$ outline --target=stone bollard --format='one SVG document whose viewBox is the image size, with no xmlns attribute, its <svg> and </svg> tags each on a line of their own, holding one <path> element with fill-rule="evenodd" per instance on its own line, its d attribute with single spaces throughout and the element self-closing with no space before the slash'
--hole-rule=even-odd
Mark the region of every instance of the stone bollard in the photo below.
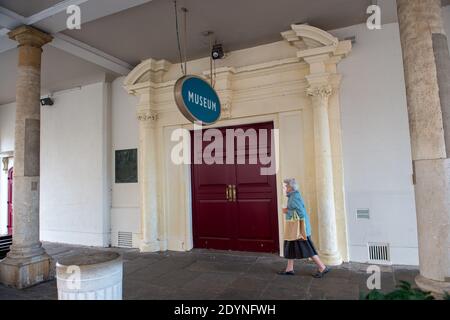
<svg viewBox="0 0 450 320">
<path fill-rule="evenodd" d="M 57 259 L 56 268 L 58 295 L 58 300 L 122 300 L 123 264 L 122 257 L 119 253 L 103 251 L 86 251 Z"/>
</svg>

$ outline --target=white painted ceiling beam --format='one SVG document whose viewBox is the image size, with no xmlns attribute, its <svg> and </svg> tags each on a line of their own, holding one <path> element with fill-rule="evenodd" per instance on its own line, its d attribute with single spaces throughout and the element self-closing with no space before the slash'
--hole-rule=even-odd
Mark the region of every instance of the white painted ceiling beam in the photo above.
<svg viewBox="0 0 450 320">
<path fill-rule="evenodd" d="M 77 40 L 60 33 L 54 35 L 53 34 L 54 38 L 50 45 L 71 54 L 109 70 L 121 75 L 128 75 L 133 68 L 131 65 L 101 51 Z"/>
<path fill-rule="evenodd" d="M 0 6 L 0 26 L 11 30 L 21 25 L 26 24 L 26 18 L 17 14 L 14 12 Z"/>
<path fill-rule="evenodd" d="M 71 5 L 78 5 L 81 9 L 81 16 L 82 24 L 140 5 L 150 2 L 151 0 L 66 0 L 42 11 L 27 18 L 19 15 L 5 8 L 0 7 L 0 27 L 0 47 L 0 53 L 7 51 L 16 47 L 15 42 L 8 39 L 5 35 L 11 30 L 21 25 L 31 25 L 51 34 L 54 36 L 54 40 L 49 44 L 55 47 L 90 62 L 121 75 L 126 75 L 132 70 L 133 66 L 110 55 L 90 46 L 58 32 L 60 32 L 67 29 L 67 20 L 68 16 L 66 12 L 67 7 Z"/>
<path fill-rule="evenodd" d="M 4 28 L 2 29 L 0 29 L 0 37 L 6 36 L 10 31 L 10 29 Z"/>
<path fill-rule="evenodd" d="M 66 0 L 65 5 L 66 9 L 69 3 L 83 2 L 78 5 L 81 10 L 81 20 L 82 24 L 102 18 L 128 9 L 140 5 L 153 1 L 151 0 Z M 57 33 L 67 29 L 67 18 L 68 16 L 65 10 L 59 11 L 60 8 L 55 8 L 53 15 L 46 17 L 42 20 L 38 20 L 40 14 L 36 14 L 32 25 L 50 33 Z"/>
<path fill-rule="evenodd" d="M 53 6 L 46 9 L 27 18 L 26 19 L 26 24 L 29 25 L 33 25 L 41 21 L 43 21 L 57 14 L 61 13 L 65 13 L 68 7 L 72 5 L 77 5 L 79 6 L 85 3 L 90 0 L 65 0 L 63 1 L 58 3 Z"/>
</svg>

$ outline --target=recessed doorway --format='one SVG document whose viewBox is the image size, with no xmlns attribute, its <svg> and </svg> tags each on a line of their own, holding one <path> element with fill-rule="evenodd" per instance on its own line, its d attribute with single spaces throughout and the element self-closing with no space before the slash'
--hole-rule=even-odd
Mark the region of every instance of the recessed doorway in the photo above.
<svg viewBox="0 0 450 320">
<path fill-rule="evenodd" d="M 268 168 L 258 159 L 257 164 L 249 161 L 249 157 L 259 150 L 262 141 L 269 157 L 276 151 L 271 149 L 274 124 L 270 123 L 243 125 L 235 127 L 217 128 L 225 138 L 228 129 L 243 129 L 239 132 L 252 132 L 257 135 L 257 149 L 254 144 L 250 143 L 250 139 L 245 139 L 245 143 L 237 143 L 238 138 L 234 137 L 234 164 L 226 164 L 227 154 L 231 151 L 226 149 L 226 143 L 223 143 L 223 148 L 215 151 L 214 158 L 221 157 L 224 164 L 195 164 L 191 166 L 192 176 L 193 232 L 194 248 L 257 252 L 264 252 L 279 253 L 279 230 L 278 226 L 276 174 L 270 175 L 261 175 L 261 168 Z M 245 164 L 238 164 L 237 157 L 245 155 Z M 202 154 L 211 142 L 205 141 L 202 144 Z M 260 135 L 264 132 L 268 133 L 266 138 Z M 192 151 L 192 159 L 194 164 L 194 151 Z M 191 137 L 194 146 L 194 133 Z"/>
</svg>

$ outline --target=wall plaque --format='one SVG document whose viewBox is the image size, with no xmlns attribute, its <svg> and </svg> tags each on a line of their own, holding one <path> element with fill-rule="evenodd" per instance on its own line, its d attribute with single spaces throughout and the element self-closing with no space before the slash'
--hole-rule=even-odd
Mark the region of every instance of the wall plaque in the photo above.
<svg viewBox="0 0 450 320">
<path fill-rule="evenodd" d="M 138 183 L 138 149 L 130 149 L 128 150 L 117 150 L 115 153 L 115 183 Z"/>
</svg>

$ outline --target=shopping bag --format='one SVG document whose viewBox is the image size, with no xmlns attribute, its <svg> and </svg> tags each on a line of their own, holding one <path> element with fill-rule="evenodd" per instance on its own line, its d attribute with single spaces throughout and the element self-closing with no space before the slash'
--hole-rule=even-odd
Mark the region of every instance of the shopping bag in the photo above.
<svg viewBox="0 0 450 320">
<path fill-rule="evenodd" d="M 294 211 L 293 218 L 285 221 L 285 230 L 284 237 L 286 241 L 288 241 L 307 240 L 306 227 L 306 225 L 305 220 L 300 218 L 300 216 L 297 211 Z"/>
</svg>

